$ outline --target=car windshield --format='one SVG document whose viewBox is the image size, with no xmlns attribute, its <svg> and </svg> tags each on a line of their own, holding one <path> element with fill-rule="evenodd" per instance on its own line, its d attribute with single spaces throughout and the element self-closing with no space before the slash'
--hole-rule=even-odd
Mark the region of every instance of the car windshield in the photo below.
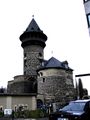
<svg viewBox="0 0 90 120">
<path fill-rule="evenodd" d="M 70 102 L 72 103 L 68 103 L 70 104 L 66 106 L 61 109 L 63 111 L 84 111 L 84 107 L 86 103 L 84 102 Z"/>
</svg>

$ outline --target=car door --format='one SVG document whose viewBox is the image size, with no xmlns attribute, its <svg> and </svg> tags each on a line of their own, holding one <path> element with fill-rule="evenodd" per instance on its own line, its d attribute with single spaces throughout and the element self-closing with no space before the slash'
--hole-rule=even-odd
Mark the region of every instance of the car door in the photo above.
<svg viewBox="0 0 90 120">
<path fill-rule="evenodd" d="M 90 120 L 90 101 L 86 103 L 85 108 L 85 113 L 84 114 L 85 120 Z"/>
</svg>

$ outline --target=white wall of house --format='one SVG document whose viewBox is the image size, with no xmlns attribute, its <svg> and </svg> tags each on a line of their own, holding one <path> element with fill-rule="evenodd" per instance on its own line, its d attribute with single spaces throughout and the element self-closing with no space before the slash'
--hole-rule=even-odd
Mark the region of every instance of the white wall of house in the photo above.
<svg viewBox="0 0 90 120">
<path fill-rule="evenodd" d="M 2 107 L 4 109 L 11 109 L 15 110 L 15 106 L 16 107 L 18 108 L 21 104 L 23 106 L 27 106 L 27 109 L 31 110 L 35 110 L 37 107 L 37 103 L 36 96 L 0 96 L 0 107 Z"/>
</svg>

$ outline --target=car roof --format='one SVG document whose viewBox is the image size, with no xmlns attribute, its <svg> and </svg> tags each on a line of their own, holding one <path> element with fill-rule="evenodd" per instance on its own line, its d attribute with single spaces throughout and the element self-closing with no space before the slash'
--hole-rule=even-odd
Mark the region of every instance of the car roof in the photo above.
<svg viewBox="0 0 90 120">
<path fill-rule="evenodd" d="M 82 99 L 84 100 L 80 100 L 70 101 L 73 102 L 89 102 L 90 100 L 90 99 Z"/>
</svg>

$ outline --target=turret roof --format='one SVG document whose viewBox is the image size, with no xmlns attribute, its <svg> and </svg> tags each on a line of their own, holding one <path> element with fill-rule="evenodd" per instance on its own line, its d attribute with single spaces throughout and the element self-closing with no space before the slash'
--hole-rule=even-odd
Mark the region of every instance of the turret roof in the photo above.
<svg viewBox="0 0 90 120">
<path fill-rule="evenodd" d="M 34 18 L 33 18 L 27 28 L 25 32 L 35 32 L 33 31 L 38 32 L 42 32 L 42 31 L 39 27 Z"/>
<path fill-rule="evenodd" d="M 68 66 L 68 62 L 66 61 L 62 62 L 53 57 L 52 56 L 49 60 L 44 62 L 44 66 L 43 66 L 39 69 L 45 69 L 56 68 L 60 69 L 71 70 L 72 72 L 72 69 Z"/>
<path fill-rule="evenodd" d="M 60 61 L 53 57 L 51 57 L 47 62 L 45 66 L 46 67 L 62 67 L 62 63 Z"/>
<path fill-rule="evenodd" d="M 47 39 L 47 37 L 40 28 L 34 19 L 35 18 L 33 18 L 27 28 L 24 32 L 20 37 L 20 39 L 22 42 L 21 46 L 24 48 L 25 47 L 29 45 L 39 45 L 44 48 L 46 46 L 45 42 Z"/>
</svg>

